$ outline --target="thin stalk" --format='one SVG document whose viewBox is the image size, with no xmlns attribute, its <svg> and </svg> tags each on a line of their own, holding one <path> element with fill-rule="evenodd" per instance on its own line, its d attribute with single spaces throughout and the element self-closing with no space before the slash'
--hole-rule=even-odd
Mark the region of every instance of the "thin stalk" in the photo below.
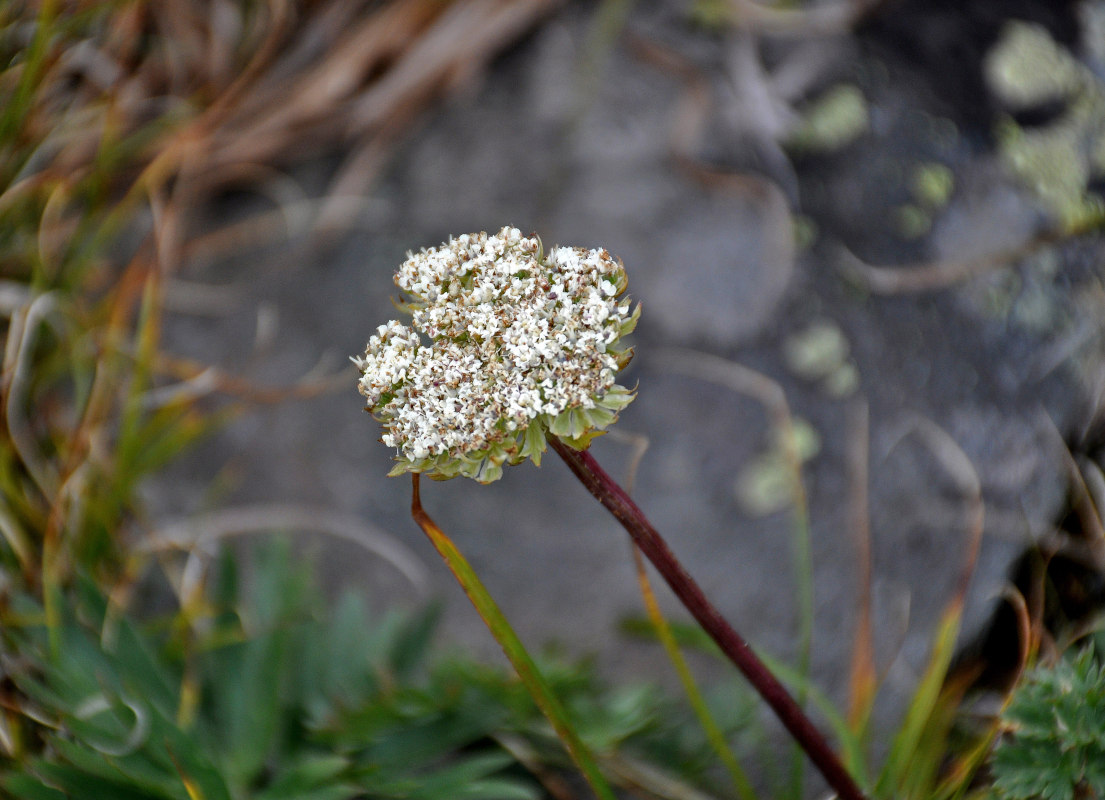
<svg viewBox="0 0 1105 800">
<path fill-rule="evenodd" d="M 9 104 L 0 119 L 0 142 L 13 138 L 29 118 L 35 92 L 45 64 L 58 4 L 58 0 L 43 0 L 35 24 L 33 37 L 24 54 L 24 59 L 14 93 L 9 100 Z M 13 172 L 18 170 L 20 165 L 12 168 Z"/>
<path fill-rule="evenodd" d="M 635 543 L 660 573 L 678 598 L 725 654 L 744 675 L 803 749 L 841 800 L 864 800 L 863 794 L 834 753 L 824 737 L 781 684 L 710 602 L 639 508 L 587 451 L 577 451 L 553 436 L 548 436 L 549 443 L 588 490 L 625 528 Z"/>
<path fill-rule="evenodd" d="M 795 585 L 798 597 L 798 638 L 799 644 L 797 669 L 804 680 L 797 691 L 796 701 L 799 707 L 804 709 L 807 702 L 806 684 L 810 675 L 814 620 L 813 567 L 811 538 L 807 497 L 802 476 L 802 462 L 798 450 L 793 422 L 784 402 L 783 411 L 776 423 L 783 454 L 787 464 L 791 484 L 794 523 L 793 534 Z M 794 747 L 791 774 L 790 796 L 797 800 L 801 800 L 803 793 L 803 768 L 801 747 Z"/>
<path fill-rule="evenodd" d="M 412 516 L 444 560 L 495 638 L 539 708 L 544 714 L 567 749 L 569 754 L 600 800 L 616 800 L 616 797 L 602 775 L 591 753 L 575 731 L 565 710 L 539 671 L 532 658 L 466 559 L 449 538 L 426 513 L 421 504 L 419 474 L 412 472 Z"/>
<path fill-rule="evenodd" d="M 640 549 L 632 544 L 632 549 L 639 585 L 648 615 L 685 691 L 689 702 L 711 746 L 729 772 L 738 796 L 743 800 L 757 800 L 757 796 L 746 775 L 726 741 L 724 734 L 714 719 L 681 651 L 669 624 L 663 615 L 648 577 Z"/>
<path fill-rule="evenodd" d="M 756 400 L 769 414 L 788 473 L 793 507 L 793 564 L 797 604 L 798 642 L 797 671 L 802 677 L 795 687 L 795 698 L 798 705 L 805 709 L 811 661 L 814 613 L 812 554 L 808 505 L 802 474 L 802 461 L 798 446 L 794 422 L 785 393 L 779 384 L 765 375 L 749 368 L 721 358 L 690 350 L 671 349 L 662 357 L 672 369 L 693 378 L 710 382 Z M 804 764 L 802 749 L 796 744 L 793 748 L 793 764 L 789 771 L 791 779 L 787 796 L 795 800 L 803 796 Z"/>
</svg>

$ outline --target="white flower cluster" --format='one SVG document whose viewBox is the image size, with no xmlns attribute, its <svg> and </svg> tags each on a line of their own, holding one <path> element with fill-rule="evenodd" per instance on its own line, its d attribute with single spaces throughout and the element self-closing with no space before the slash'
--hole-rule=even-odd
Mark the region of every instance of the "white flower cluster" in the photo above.
<svg viewBox="0 0 1105 800">
<path fill-rule="evenodd" d="M 524 237 L 517 228 L 505 227 L 496 234 L 466 234 L 407 257 L 394 279 L 409 300 L 413 329 L 393 320 L 380 328 L 368 343 L 364 357 L 353 359 L 362 373 L 358 388 L 368 401 L 368 408 L 387 428 L 382 441 L 400 452 L 394 474 L 410 470 L 441 477 L 468 475 L 486 483 L 499 477 L 502 465 L 532 457 L 539 463 L 546 430 L 581 448 L 632 399 L 632 393 L 615 384 L 615 373 L 627 363 L 631 353 L 620 346 L 620 339 L 634 328 L 640 310 L 631 310 L 629 300 L 617 300 L 627 284 L 624 269 L 606 250 L 557 247 L 545 256 L 537 237 Z M 418 331 L 432 339 L 424 345 Z"/>
</svg>

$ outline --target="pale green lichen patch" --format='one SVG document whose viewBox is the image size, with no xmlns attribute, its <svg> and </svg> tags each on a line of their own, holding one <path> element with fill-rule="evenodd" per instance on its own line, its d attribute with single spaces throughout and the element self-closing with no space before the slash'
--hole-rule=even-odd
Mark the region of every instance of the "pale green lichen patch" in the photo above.
<svg viewBox="0 0 1105 800">
<path fill-rule="evenodd" d="M 785 363 L 794 374 L 806 380 L 819 383 L 823 391 L 833 397 L 844 397 L 850 395 L 859 387 L 859 371 L 850 356 L 850 348 L 847 338 L 838 326 L 827 320 L 818 320 L 803 330 L 790 335 L 784 342 L 783 351 Z"/>
<path fill-rule="evenodd" d="M 932 217 L 928 210 L 913 204 L 906 204 L 896 208 L 896 221 L 898 232 L 906 239 L 917 239 L 927 234 L 932 226 Z"/>
<path fill-rule="evenodd" d="M 1102 198 L 1088 190 L 1091 172 L 1101 172 L 1103 167 L 1094 164 L 1091 157 L 1100 146 L 1093 141 L 1094 117 L 1100 115 L 1100 123 L 1105 123 L 1105 105 L 1095 111 L 1088 108 L 1073 111 L 1056 123 L 1041 130 L 1025 130 L 1009 119 L 999 127 L 997 132 L 999 145 L 1004 161 L 1018 178 L 1035 193 L 1041 202 L 1059 221 L 1065 229 L 1075 229 L 1101 217 L 1103 212 Z"/>
<path fill-rule="evenodd" d="M 870 125 L 868 104 L 860 88 L 849 84 L 840 84 L 827 90 L 808 108 L 800 123 L 788 139 L 787 145 L 797 151 L 828 151 L 837 150 L 853 142 L 867 131 Z"/>
<path fill-rule="evenodd" d="M 955 176 L 951 169 L 945 165 L 937 162 L 928 162 L 917 165 L 914 169 L 910 185 L 911 193 L 919 206 L 931 210 L 938 210 L 944 208 L 948 203 L 955 188 Z"/>
<path fill-rule="evenodd" d="M 997 126 L 997 138 L 1003 159 L 1013 173 L 1037 195 L 1042 203 L 1066 229 L 1076 229 L 1105 219 L 1105 207 L 1100 196 L 1088 191 L 1091 176 L 1105 174 L 1105 86 L 1095 74 L 1057 44 L 1042 27 L 1014 21 L 1007 25 L 1000 40 L 986 60 L 986 74 L 991 88 L 1012 111 L 1056 102 L 1065 104 L 1061 114 L 1049 125 L 1025 129 L 1008 117 Z"/>
<path fill-rule="evenodd" d="M 925 235 L 931 230 L 934 215 L 947 205 L 954 190 L 955 182 L 954 173 L 946 166 L 937 162 L 920 163 L 914 168 L 910 181 L 910 191 L 914 201 L 898 207 L 896 214 L 898 231 L 904 238 L 915 239 Z"/>
<path fill-rule="evenodd" d="M 1042 26 L 1020 22 L 1011 22 L 1005 29 L 997 45 L 988 53 L 984 63 L 985 76 L 993 92 L 1012 109 L 1028 108 L 1069 97 L 1080 91 L 1084 83 L 1083 67 L 1074 57 L 1055 42 Z"/>
<path fill-rule="evenodd" d="M 757 455 L 739 471 L 734 488 L 737 501 L 745 512 L 753 516 L 764 516 L 783 510 L 791 505 L 795 497 L 796 482 L 801 480 L 801 476 L 794 473 L 795 469 L 816 456 L 821 450 L 821 436 L 808 421 L 795 417 L 790 428 L 791 442 L 782 441 L 783 431 L 778 431 L 770 448 Z M 790 453 L 797 458 L 798 464 L 794 463 Z"/>
<path fill-rule="evenodd" d="M 622 295 L 627 283 L 624 267 L 605 250 L 557 247 L 544 254 L 539 240 L 507 226 L 495 234 L 466 234 L 407 257 L 394 279 L 407 298 L 400 306 L 412 314 L 412 328 L 394 320 L 382 325 L 368 343 L 364 357 L 353 359 L 362 373 L 358 387 L 368 401 L 368 409 L 386 428 L 381 441 L 398 451 L 393 475 L 410 471 L 442 479 L 463 475 L 486 483 L 500 478 L 503 466 L 530 459 L 539 464 L 547 432 L 580 449 L 612 422 L 635 395 L 614 381 L 631 356 L 621 339 L 634 329 L 639 313 Z"/>
</svg>

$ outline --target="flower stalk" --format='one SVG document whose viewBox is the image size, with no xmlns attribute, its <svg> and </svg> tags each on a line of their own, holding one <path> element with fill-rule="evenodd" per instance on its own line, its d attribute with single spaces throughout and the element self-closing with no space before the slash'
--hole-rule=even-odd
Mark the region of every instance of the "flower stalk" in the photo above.
<svg viewBox="0 0 1105 800">
<path fill-rule="evenodd" d="M 714 719 L 692 675 L 669 624 L 662 613 L 648 577 L 640 549 L 633 545 L 632 549 L 639 585 L 648 615 L 682 685 L 691 706 L 710 745 L 729 773 L 738 796 L 742 800 L 757 800 L 757 795 L 726 740 L 724 734 Z"/>
<path fill-rule="evenodd" d="M 590 441 L 611 425 L 636 393 L 614 382 L 633 354 L 623 340 L 635 327 L 641 310 L 622 296 L 628 283 L 623 265 L 604 249 L 555 247 L 546 253 L 540 239 L 508 226 L 495 233 L 466 234 L 408 256 L 394 278 L 406 298 L 399 306 L 411 314 L 411 327 L 394 320 L 376 329 L 362 357 L 353 358 L 362 376 L 357 384 L 369 410 L 384 426 L 383 443 L 396 449 L 396 463 L 390 474 L 414 473 L 413 516 L 443 556 L 598 794 L 606 798 L 600 774 L 519 642 L 467 562 L 420 507 L 418 474 L 441 480 L 464 475 L 486 484 L 501 478 L 504 466 L 529 460 L 538 466 L 547 445 L 556 451 L 588 489 L 624 526 L 638 548 L 655 566 L 684 605 L 766 701 L 842 800 L 863 800 L 863 794 L 804 711 L 705 596 L 637 506 L 586 451 Z"/>
<path fill-rule="evenodd" d="M 554 436 L 548 436 L 549 444 L 592 495 L 622 524 L 636 545 L 658 571 L 678 598 L 734 665 L 740 670 L 802 748 L 841 800 L 865 800 L 863 794 L 822 735 L 782 685 L 708 599 L 640 509 L 617 483 L 598 463 L 588 451 L 574 449 Z"/>
</svg>

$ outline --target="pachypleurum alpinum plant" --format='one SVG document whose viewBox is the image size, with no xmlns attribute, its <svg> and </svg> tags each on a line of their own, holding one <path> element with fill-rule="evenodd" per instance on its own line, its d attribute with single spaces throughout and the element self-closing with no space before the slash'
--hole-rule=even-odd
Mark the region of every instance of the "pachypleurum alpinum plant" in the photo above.
<svg viewBox="0 0 1105 800">
<path fill-rule="evenodd" d="M 411 326 L 393 320 L 380 327 L 357 362 L 368 409 L 384 426 L 383 442 L 396 450 L 394 474 L 413 473 L 412 515 L 442 555 L 599 798 L 613 797 L 600 763 L 465 558 L 421 506 L 419 475 L 442 480 L 464 475 L 485 484 L 499 479 L 505 466 L 531 459 L 536 465 L 551 447 L 585 486 L 625 527 L 639 551 L 648 557 L 705 632 L 707 649 L 733 662 L 777 715 L 839 797 L 935 800 L 985 796 L 992 790 L 1009 799 L 1096 797 L 1098 774 L 1093 726 L 1073 728 L 1074 719 L 1093 720 L 1097 711 L 1076 711 L 1078 691 L 1095 699 L 1105 684 L 1083 661 L 1051 678 L 1034 677 L 1001 724 L 993 718 L 965 742 L 952 746 L 953 728 L 965 685 L 949 675 L 965 596 L 983 528 L 982 487 L 966 459 L 942 432 L 925 429 L 960 481 L 968 499 L 966 556 L 958 585 L 937 627 L 930 660 L 879 770 L 868 766 L 868 721 L 877 686 L 870 655 L 859 642 L 852 709 L 846 720 L 803 674 L 771 660 L 772 668 L 817 706 L 836 734 L 842 755 L 839 759 L 804 711 L 703 594 L 638 507 L 586 451 L 591 441 L 606 430 L 635 395 L 616 381 L 632 354 L 623 339 L 634 329 L 641 309 L 623 297 L 628 282 L 623 265 L 604 250 L 557 246 L 546 252 L 539 240 L 507 226 L 495 234 L 468 234 L 408 256 L 394 279 L 405 296 L 398 305 L 412 314 Z M 660 616 L 642 569 L 639 573 L 651 623 L 672 657 L 711 746 L 729 770 L 738 796 L 748 799 L 756 795 L 708 714 L 681 660 L 673 631 Z M 994 765 L 995 788 L 975 780 L 1002 723 L 1012 732 L 1002 739 Z"/>
<path fill-rule="evenodd" d="M 592 757 L 468 563 L 421 507 L 418 475 L 442 479 L 463 475 L 485 483 L 499 479 L 504 465 L 531 459 L 537 464 L 547 446 L 553 448 L 587 489 L 617 518 L 694 617 L 767 702 L 841 799 L 859 800 L 864 794 L 802 709 L 705 596 L 628 494 L 596 462 L 586 448 L 633 398 L 633 393 L 615 382 L 617 372 L 627 364 L 632 353 L 621 340 L 635 328 L 640 309 L 621 297 L 628 283 L 624 267 L 605 250 L 555 246 L 546 254 L 539 239 L 507 226 L 495 234 L 467 234 L 409 256 L 394 278 L 406 297 L 401 305 L 413 314 L 413 329 L 394 320 L 380 327 L 369 342 L 364 356 L 355 360 L 361 372 L 360 391 L 367 397 L 369 410 L 385 425 L 384 443 L 398 450 L 393 475 L 411 472 L 414 477 L 413 515 L 448 563 L 599 796 L 613 797 Z"/>
<path fill-rule="evenodd" d="M 532 800 L 562 792 L 563 750 L 514 678 L 490 666 L 430 659 L 428 616 L 375 620 L 352 598 L 329 613 L 289 557 L 267 549 L 249 560 L 249 588 L 239 590 L 231 573 L 247 554 L 229 556 L 214 570 L 201 551 L 182 560 L 156 546 L 157 515 L 142 501 L 145 481 L 229 415 L 336 384 L 303 382 L 283 390 L 252 383 L 209 365 L 172 356 L 160 341 L 178 266 L 225 252 L 229 242 L 271 240 L 288 208 L 193 237 L 191 214 L 230 188 L 257 189 L 256 175 L 301 158 L 314 143 L 349 141 L 350 131 L 376 148 L 375 125 L 389 132 L 435 95 L 440 77 L 480 63 L 517 30 L 518 19 L 530 16 L 544 3 L 510 2 L 480 6 L 488 21 L 506 15 L 514 32 L 495 37 L 452 36 L 472 15 L 450 13 L 450 3 L 227 0 L 216 4 L 165 1 L 0 3 L 0 797 L 20 800 L 353 800 L 353 798 Z M 635 690 L 609 693 L 583 670 L 545 662 L 545 674 L 576 719 L 586 719 L 580 734 L 599 745 L 622 777 L 614 784 L 660 798 L 701 785 L 701 748 L 687 732 L 665 726 L 678 717 L 654 693 Z M 338 113 L 420 58 L 426 36 L 453 44 L 368 123 Z M 315 87 L 335 72 L 351 78 L 320 102 Z M 207 542 L 225 532 L 198 524 Z"/>
</svg>

